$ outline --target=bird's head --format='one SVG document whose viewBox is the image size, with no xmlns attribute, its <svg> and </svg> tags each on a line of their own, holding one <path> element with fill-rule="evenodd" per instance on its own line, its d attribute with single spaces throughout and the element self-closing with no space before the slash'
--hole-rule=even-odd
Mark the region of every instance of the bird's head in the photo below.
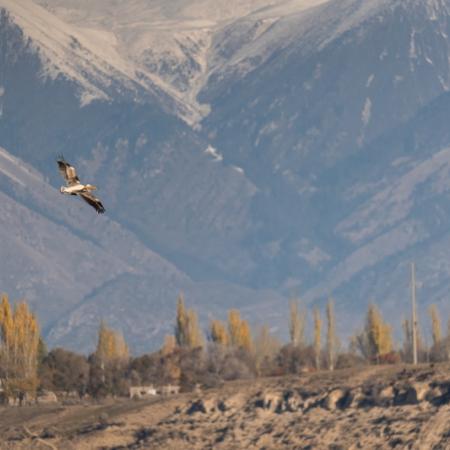
<svg viewBox="0 0 450 450">
<path fill-rule="evenodd" d="M 89 191 L 93 191 L 97 189 L 97 187 L 93 185 L 89 184 L 86 184 L 85 187 L 85 189 Z"/>
<path fill-rule="evenodd" d="M 60 188 L 60 193 L 64 194 L 63 193 L 65 192 L 65 188 L 66 187 L 62 186 Z"/>
</svg>

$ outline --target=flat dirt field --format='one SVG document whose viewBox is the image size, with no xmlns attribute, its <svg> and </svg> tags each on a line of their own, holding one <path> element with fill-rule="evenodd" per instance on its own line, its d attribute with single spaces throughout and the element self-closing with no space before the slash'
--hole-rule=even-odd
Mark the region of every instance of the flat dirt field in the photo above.
<svg viewBox="0 0 450 450">
<path fill-rule="evenodd" d="M 229 382 L 220 388 L 148 400 L 124 400 L 93 404 L 66 406 L 61 405 L 0 408 L 0 449 L 109 449 L 233 449 L 237 450 L 270 449 L 418 449 L 450 449 L 450 365 L 423 365 L 416 368 L 409 366 L 383 366 L 328 372 L 319 372 L 294 376 Z"/>
</svg>

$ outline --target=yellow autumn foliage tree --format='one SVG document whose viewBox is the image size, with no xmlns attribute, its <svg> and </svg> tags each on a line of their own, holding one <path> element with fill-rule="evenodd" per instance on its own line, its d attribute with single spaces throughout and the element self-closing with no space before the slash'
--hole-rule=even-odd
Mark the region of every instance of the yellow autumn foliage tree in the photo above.
<svg viewBox="0 0 450 450">
<path fill-rule="evenodd" d="M 228 323 L 229 341 L 231 346 L 244 349 L 248 351 L 252 350 L 253 346 L 250 327 L 246 320 L 241 319 L 239 310 L 233 309 L 229 311 L 228 318 Z"/>
<path fill-rule="evenodd" d="M 441 324 L 440 320 L 439 313 L 435 304 L 432 304 L 429 309 L 430 319 L 431 317 L 432 329 L 432 333 L 433 345 L 436 346 L 440 345 L 442 337 L 441 328 Z"/>
<path fill-rule="evenodd" d="M 392 343 L 391 328 L 389 324 L 385 323 L 378 309 L 374 306 L 370 305 L 368 316 L 368 331 L 369 341 L 373 350 L 373 354 L 378 356 L 381 355 L 386 354 L 392 351 Z"/>
<path fill-rule="evenodd" d="M 210 328 L 209 332 L 210 340 L 215 343 L 225 346 L 229 344 L 229 337 L 227 332 L 226 327 L 221 321 L 217 320 L 212 320 L 210 323 Z"/>
<path fill-rule="evenodd" d="M 390 353 L 393 348 L 391 326 L 384 322 L 382 315 L 376 306 L 370 303 L 367 311 L 366 322 L 363 332 L 356 337 L 358 347 L 364 357 L 370 360 L 379 361 L 380 356 Z"/>
<path fill-rule="evenodd" d="M 242 320 L 241 322 L 240 343 L 240 347 L 250 352 L 253 348 L 253 343 L 249 324 L 246 320 Z"/>
<path fill-rule="evenodd" d="M 338 343 L 337 340 L 335 322 L 334 301 L 331 299 L 329 299 L 326 309 L 327 323 L 327 345 L 326 349 L 328 370 L 334 370 L 335 363 Z"/>
<path fill-rule="evenodd" d="M 199 326 L 197 313 L 193 309 L 189 309 L 187 313 L 187 324 L 186 343 L 188 348 L 195 349 L 193 348 L 203 347 L 204 343 L 202 334 Z"/>
<path fill-rule="evenodd" d="M 3 369 L 6 373 L 5 377 L 7 377 L 10 369 L 10 365 L 12 360 L 13 344 L 14 326 L 13 314 L 11 308 L 7 295 L 3 294 L 0 306 L 0 328 L 1 336 L 0 356 L 2 364 Z"/>
<path fill-rule="evenodd" d="M 240 314 L 238 310 L 233 309 L 228 312 L 228 327 L 230 343 L 231 346 L 238 346 L 240 342 L 240 325 L 241 323 Z"/>
<path fill-rule="evenodd" d="M 129 357 L 129 350 L 122 333 L 116 331 L 110 328 L 102 321 L 99 326 L 97 347 L 95 353 L 98 359 L 104 364 L 119 362 L 126 362 Z"/>
<path fill-rule="evenodd" d="M 204 343 L 203 337 L 199 326 L 197 313 L 192 309 L 186 310 L 184 300 L 184 296 L 180 294 L 177 301 L 177 308 L 175 330 L 175 337 L 177 345 L 180 347 L 194 348 L 203 347 Z"/>
<path fill-rule="evenodd" d="M 0 367 L 1 371 L 0 376 L 7 391 L 13 394 L 19 392 L 35 392 L 37 385 L 37 358 L 40 335 L 39 326 L 36 318 L 31 312 L 25 302 L 17 303 L 12 311 L 7 295 L 3 295 L 0 305 Z"/>
<path fill-rule="evenodd" d="M 174 335 L 166 335 L 164 341 L 163 345 L 161 349 L 161 353 L 164 355 L 168 355 L 174 352 L 174 351 L 176 347 L 176 339 Z"/>
</svg>

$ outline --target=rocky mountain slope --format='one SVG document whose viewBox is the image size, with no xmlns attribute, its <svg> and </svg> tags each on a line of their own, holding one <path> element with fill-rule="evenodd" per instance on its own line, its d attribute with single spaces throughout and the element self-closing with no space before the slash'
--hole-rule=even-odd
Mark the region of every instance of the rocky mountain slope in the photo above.
<svg viewBox="0 0 450 450">
<path fill-rule="evenodd" d="M 200 316 L 206 321 L 208 314 L 223 314 L 226 308 L 237 306 L 236 299 L 243 299 L 250 307 L 258 298 L 263 309 L 276 300 L 276 294 L 268 292 L 257 292 L 227 283 L 197 282 L 146 246 L 132 233 L 115 221 L 104 217 L 90 215 L 90 207 L 75 199 L 63 197 L 34 169 L 0 148 L 0 180 L 2 203 L 1 225 L 2 241 L 2 288 L 14 298 L 23 295 L 39 316 L 50 341 L 72 348 L 92 349 L 95 344 L 97 324 L 102 319 L 122 330 L 129 338 L 135 351 L 148 351 L 167 334 L 171 333 L 176 297 L 183 291 L 192 306 L 198 308 L 207 303 L 210 308 Z"/>
<path fill-rule="evenodd" d="M 405 2 L 329 2 L 309 11 L 280 18 L 252 46 L 248 56 L 245 45 L 235 47 L 236 63 L 225 76 L 212 78 L 198 98 L 211 105 L 211 113 L 203 121 L 204 130 L 214 137 L 214 144 L 232 163 L 242 167 L 249 179 L 259 188 L 254 204 L 259 217 L 264 217 L 254 250 L 263 262 L 256 283 L 269 282 L 283 287 L 285 292 L 298 292 L 307 300 L 322 300 L 331 295 L 338 297 L 338 308 L 343 316 L 351 310 L 361 316 L 368 299 L 383 304 L 385 312 L 398 316 L 408 307 L 409 261 L 416 260 L 423 289 L 419 294 L 425 303 L 436 302 L 448 312 L 445 290 L 448 261 L 437 249 L 446 247 L 448 210 L 445 155 L 449 142 L 445 125 L 449 70 L 448 61 L 448 2 L 412 1 Z M 226 48 L 226 36 L 233 37 L 233 23 L 219 42 Z"/>
<path fill-rule="evenodd" d="M 352 332 L 346 324 L 359 322 L 369 300 L 376 301 L 387 315 L 398 318 L 408 310 L 409 262 L 416 260 L 420 285 L 418 296 L 422 313 L 430 303 L 437 303 L 444 315 L 450 313 L 447 295 L 450 274 L 448 176 L 450 137 L 448 132 L 450 4 L 448 0 L 367 1 L 275 0 L 224 1 L 180 0 L 168 6 L 166 2 L 134 0 L 120 6 L 105 2 L 0 0 L 0 164 L 4 250 L 9 260 L 1 274 L 2 288 L 14 297 L 26 297 L 36 306 L 50 343 L 86 347 L 104 310 L 108 321 L 122 329 L 136 350 L 157 345 L 169 327 L 178 290 L 189 293 L 188 302 L 201 308 L 204 319 L 212 314 L 222 317 L 230 305 L 246 308 L 250 316 L 270 321 L 282 336 L 286 329 L 287 298 L 294 295 L 319 305 L 333 294 L 343 336 Z M 94 218 L 88 207 L 53 194 L 61 182 L 53 161 L 59 152 L 78 167 L 82 178 L 95 180 L 107 210 L 107 218 Z M 68 245 L 45 246 L 53 234 Z M 79 252 L 72 257 L 81 263 L 73 270 L 70 255 L 75 247 Z M 31 277 L 18 276 L 19 267 L 27 267 Z M 124 317 L 124 298 L 131 298 L 128 314 Z M 19 165 L 35 175 L 26 177 Z M 14 227 L 15 238 L 6 239 Z"/>
</svg>

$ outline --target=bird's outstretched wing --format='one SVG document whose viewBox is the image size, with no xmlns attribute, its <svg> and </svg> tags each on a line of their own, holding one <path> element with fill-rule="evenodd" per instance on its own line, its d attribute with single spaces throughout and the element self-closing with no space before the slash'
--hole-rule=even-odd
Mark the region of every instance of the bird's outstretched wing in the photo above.
<svg viewBox="0 0 450 450">
<path fill-rule="evenodd" d="M 94 207 L 98 214 L 102 214 L 106 211 L 100 200 L 89 192 L 81 192 L 83 193 L 79 193 L 79 194 L 87 203 L 93 207 Z"/>
<path fill-rule="evenodd" d="M 75 185 L 80 183 L 80 181 L 76 173 L 76 169 L 63 159 L 65 158 L 61 156 L 57 160 L 58 167 L 61 174 L 66 181 L 66 184 L 69 186 Z"/>
</svg>

